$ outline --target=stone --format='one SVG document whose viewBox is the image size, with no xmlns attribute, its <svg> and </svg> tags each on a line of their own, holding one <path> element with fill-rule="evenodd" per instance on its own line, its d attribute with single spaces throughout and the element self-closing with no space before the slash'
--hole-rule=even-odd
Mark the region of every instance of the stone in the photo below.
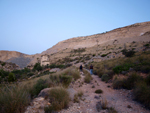
<svg viewBox="0 0 150 113">
<path fill-rule="evenodd" d="M 71 100 L 75 99 L 74 98 L 74 95 L 78 92 L 72 88 L 68 88 L 67 90 L 69 94 Z"/>
<path fill-rule="evenodd" d="M 38 96 L 39 97 L 44 97 L 48 96 L 49 92 L 51 89 L 52 88 L 46 88 L 42 90 L 41 91 Z"/>
<path fill-rule="evenodd" d="M 94 98 L 96 99 L 100 99 L 99 95 L 98 97 L 96 94 Z"/>
<path fill-rule="evenodd" d="M 58 68 L 54 68 L 49 71 L 51 72 L 59 72 L 61 70 Z"/>
</svg>

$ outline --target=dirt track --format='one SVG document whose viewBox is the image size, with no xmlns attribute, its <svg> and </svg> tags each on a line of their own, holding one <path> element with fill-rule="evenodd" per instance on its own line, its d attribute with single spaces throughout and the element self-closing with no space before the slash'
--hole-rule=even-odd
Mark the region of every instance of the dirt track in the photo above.
<svg viewBox="0 0 150 113">
<path fill-rule="evenodd" d="M 131 95 L 131 91 L 127 90 L 115 90 L 112 88 L 107 86 L 111 86 L 111 84 L 110 83 L 106 83 L 102 81 L 101 80 L 98 76 L 92 75 L 93 79 L 91 83 L 87 84 L 83 82 L 85 76 L 81 75 L 81 79 L 80 79 L 73 84 L 73 89 L 77 91 L 83 91 L 83 96 L 79 103 L 72 103 L 72 104 L 68 109 L 60 111 L 62 112 L 60 113 L 96 113 L 98 112 L 96 108 L 96 104 L 98 101 L 107 100 L 108 104 L 108 107 L 112 107 L 119 113 L 149 113 L 150 111 L 142 107 L 142 105 L 141 105 L 135 101 L 133 101 Z M 96 89 L 100 89 L 104 91 L 103 92 L 102 94 L 98 94 L 94 93 Z M 103 113 L 107 113 L 108 111 L 106 110 L 102 110 L 99 112 Z M 92 86 L 95 86 L 95 88 L 92 88 Z M 95 97 L 96 95 L 96 99 Z M 101 98 L 98 98 L 99 97 Z M 132 108 L 129 108 L 130 107 Z"/>
</svg>

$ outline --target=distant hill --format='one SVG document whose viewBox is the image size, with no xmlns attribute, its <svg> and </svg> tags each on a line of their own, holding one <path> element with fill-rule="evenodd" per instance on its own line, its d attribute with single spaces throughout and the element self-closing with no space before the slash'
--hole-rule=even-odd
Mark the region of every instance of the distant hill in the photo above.
<svg viewBox="0 0 150 113">
<path fill-rule="evenodd" d="M 55 60 L 60 58 L 60 59 L 70 55 L 69 52 L 73 50 L 74 49 L 82 48 L 86 48 L 87 51 L 89 47 L 90 48 L 91 48 L 97 45 L 101 46 L 102 45 L 106 46 L 109 45 L 114 45 L 115 43 L 119 44 L 130 43 L 134 41 L 139 42 L 146 42 L 150 41 L 150 22 L 144 22 L 142 23 L 138 23 L 131 25 L 119 28 L 106 32 L 98 34 L 90 35 L 91 36 L 86 36 L 71 38 L 70 39 L 59 42 L 51 48 L 47 49 L 47 50 L 42 52 L 41 54 L 29 55 L 14 51 L 0 51 L 0 60 L 3 61 L 11 62 L 15 63 L 20 67 L 22 68 L 25 67 L 30 64 L 34 64 L 37 62 L 37 58 L 41 58 L 41 55 L 46 54 L 50 55 L 51 61 Z M 91 51 L 94 51 L 96 49 L 91 49 Z M 66 51 L 66 53 L 63 52 Z"/>
</svg>

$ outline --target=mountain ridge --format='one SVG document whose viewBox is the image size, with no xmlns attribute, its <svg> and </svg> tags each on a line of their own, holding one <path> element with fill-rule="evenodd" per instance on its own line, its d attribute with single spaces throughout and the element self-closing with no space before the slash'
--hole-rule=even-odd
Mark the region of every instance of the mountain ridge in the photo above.
<svg viewBox="0 0 150 113">
<path fill-rule="evenodd" d="M 1 61 L 5 61 L 15 63 L 21 67 L 25 67 L 30 64 L 34 64 L 37 62 L 37 58 L 38 58 L 42 57 L 40 56 L 46 54 L 51 55 L 59 52 L 69 48 L 69 49 L 88 48 L 96 46 L 97 44 L 100 45 L 104 44 L 107 45 L 113 45 L 113 43 L 116 39 L 118 42 L 119 43 L 125 43 L 134 41 L 150 41 L 150 36 L 149 38 L 150 32 L 150 21 L 147 22 L 137 23 L 130 25 L 114 29 L 113 30 L 102 33 L 95 34 L 87 36 L 75 37 L 65 40 L 59 42 L 55 45 L 42 52 L 39 54 L 30 55 L 15 51 L 0 51 L 0 59 Z"/>
</svg>

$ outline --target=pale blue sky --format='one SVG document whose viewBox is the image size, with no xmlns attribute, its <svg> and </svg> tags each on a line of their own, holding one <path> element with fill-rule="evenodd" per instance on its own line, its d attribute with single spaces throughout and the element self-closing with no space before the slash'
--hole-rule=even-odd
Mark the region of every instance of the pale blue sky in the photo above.
<svg viewBox="0 0 150 113">
<path fill-rule="evenodd" d="M 100 33 L 111 30 L 116 28 L 121 27 L 140 22 L 150 21 L 150 0 L 0 0 L 0 50 L 18 51 L 24 53 L 29 54 L 33 54 L 40 53 L 51 47 L 60 41 L 74 37 L 90 35 Z"/>
</svg>

